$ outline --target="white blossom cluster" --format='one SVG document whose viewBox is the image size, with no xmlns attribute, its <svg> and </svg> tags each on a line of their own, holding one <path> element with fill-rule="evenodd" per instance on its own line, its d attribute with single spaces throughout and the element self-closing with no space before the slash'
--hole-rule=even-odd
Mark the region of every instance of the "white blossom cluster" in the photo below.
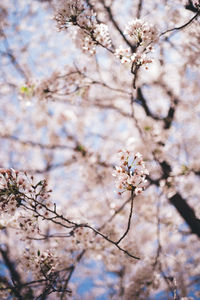
<svg viewBox="0 0 200 300">
<path fill-rule="evenodd" d="M 125 63 L 131 63 L 131 62 L 136 64 L 137 65 L 143 65 L 148 64 L 152 62 L 152 58 L 149 58 L 147 55 L 147 53 L 138 53 L 140 52 L 134 53 L 132 55 L 130 48 L 123 48 L 120 44 L 119 48 L 117 48 L 114 55 L 118 58 L 120 58 L 122 64 Z"/>
<path fill-rule="evenodd" d="M 55 19 L 57 22 L 58 31 L 66 28 L 72 25 L 86 26 L 91 27 L 92 17 L 92 11 L 88 9 L 88 8 L 85 3 L 85 1 L 79 0 L 63 0 L 55 3 L 58 9 L 56 16 L 55 14 Z M 84 17 L 88 16 L 88 18 Z M 90 19 L 89 17 L 90 15 L 91 17 Z"/>
<path fill-rule="evenodd" d="M 151 44 L 155 42 L 158 38 L 158 32 L 155 26 L 151 25 L 144 21 L 139 19 L 134 19 L 133 21 L 129 22 L 125 29 L 124 34 L 134 41 L 136 49 L 134 53 L 133 54 L 130 48 L 124 48 L 120 45 L 115 51 L 115 56 L 121 60 L 121 63 L 133 63 L 138 66 L 144 65 L 148 64 L 152 62 L 152 58 L 148 57 L 148 54 L 153 51 Z"/>
<path fill-rule="evenodd" d="M 65 0 L 67 1 L 62 1 L 58 3 L 58 10 L 56 16 L 55 14 L 55 19 L 57 23 L 58 30 L 62 30 L 74 25 L 77 29 L 76 35 L 78 35 L 77 38 L 82 47 L 83 51 L 92 54 L 96 54 L 96 45 L 100 44 L 104 47 L 109 48 L 111 47 L 111 41 L 107 25 L 101 23 L 99 24 L 96 19 L 96 13 L 87 5 L 86 1 L 80 0 L 72 1 L 74 0 Z"/>
<path fill-rule="evenodd" d="M 96 24 L 92 30 L 87 32 L 83 31 L 84 30 L 79 30 L 76 35 L 76 42 L 82 49 L 85 53 L 93 55 L 96 53 L 96 46 L 99 44 L 106 48 L 110 48 L 111 46 L 111 41 L 107 25 L 100 23 L 101 24 Z"/>
<path fill-rule="evenodd" d="M 27 216 L 23 213 L 21 213 L 17 219 L 17 226 L 20 232 L 23 232 L 22 238 L 20 239 L 26 239 L 27 236 L 35 236 L 38 232 L 39 234 L 39 228 L 38 221 L 37 217 L 31 216 Z"/>
<path fill-rule="evenodd" d="M 28 191 L 28 187 L 26 179 L 22 174 L 19 174 L 19 172 L 12 169 L 4 170 L 4 169 L 0 171 L 0 210 L 5 212 L 11 215 L 14 215 L 16 208 L 20 206 L 22 198 L 23 198 L 22 194 Z"/>
<path fill-rule="evenodd" d="M 120 165 L 115 167 L 115 169 L 112 176 L 116 177 L 116 187 L 120 190 L 119 194 L 127 190 L 132 191 L 134 191 L 137 196 L 139 194 L 144 190 L 146 181 L 146 177 L 149 173 L 147 169 L 145 168 L 145 164 L 140 153 L 136 153 L 135 155 L 131 155 L 129 151 L 127 150 L 120 150 L 118 154 L 119 162 L 120 160 Z"/>
<path fill-rule="evenodd" d="M 156 27 L 142 20 L 138 19 L 133 19 L 135 20 L 130 21 L 126 27 L 124 31 L 124 34 L 130 37 L 137 45 L 141 45 L 146 47 L 149 43 L 155 42 L 158 38 L 158 33 Z"/>
<path fill-rule="evenodd" d="M 28 271 L 32 271 L 33 274 L 35 278 L 38 278 L 38 274 L 41 277 L 47 276 L 54 272 L 58 264 L 57 258 L 54 253 L 53 253 L 49 250 L 44 251 L 40 252 L 40 250 L 36 251 L 27 249 L 24 253 L 24 266 Z"/>
<path fill-rule="evenodd" d="M 131 49 L 129 48 L 123 48 L 122 44 L 121 46 L 120 44 L 119 49 L 118 47 L 115 51 L 115 54 L 114 54 L 116 57 L 121 59 L 121 63 L 129 63 L 131 62 L 132 52 L 131 54 Z"/>
<path fill-rule="evenodd" d="M 94 42 L 90 36 L 88 35 L 84 35 L 86 34 L 82 32 L 80 33 L 79 34 L 78 40 L 79 38 L 80 40 L 79 39 L 79 43 L 78 41 L 79 45 L 81 41 L 81 47 L 83 51 L 83 52 L 93 55 L 96 53 L 96 46 Z M 80 39 L 80 35 L 82 38 Z"/>
<path fill-rule="evenodd" d="M 137 65 L 145 65 L 151 63 L 153 61 L 152 58 L 149 57 L 148 58 L 147 53 L 142 53 L 136 52 L 138 53 L 134 53 L 131 57 L 131 61 L 135 63 Z"/>
<path fill-rule="evenodd" d="M 49 201 L 50 191 L 46 190 L 47 185 L 46 181 L 40 181 L 34 186 L 32 175 L 29 179 L 25 173 L 19 172 L 13 169 L 2 169 L 0 172 L 0 210 L 5 213 L 13 216 L 19 207 L 19 211 L 23 206 L 25 204 L 31 206 L 34 199 L 36 198 L 38 203 L 37 207 L 41 212 L 46 211 L 41 204 L 39 206 L 39 203 L 42 203 L 49 207 L 52 204 Z M 32 223 L 28 222 L 26 225 L 26 231 L 30 231 L 28 228 L 28 223 L 31 227 L 35 227 L 34 222 Z M 20 217 L 20 212 L 19 213 L 19 219 Z"/>
<path fill-rule="evenodd" d="M 112 47 L 111 46 L 111 41 L 108 29 L 108 26 L 102 23 L 95 25 L 94 34 L 95 40 L 99 43 L 103 45 L 108 48 Z"/>
<path fill-rule="evenodd" d="M 95 24 L 90 32 L 86 32 L 84 31 L 78 32 L 78 34 L 79 44 L 81 41 L 81 46 L 84 52 L 94 55 L 96 52 L 96 45 L 99 44 L 106 48 L 110 48 L 111 46 L 111 41 L 108 29 L 108 26 L 102 23 L 98 24 Z"/>
</svg>

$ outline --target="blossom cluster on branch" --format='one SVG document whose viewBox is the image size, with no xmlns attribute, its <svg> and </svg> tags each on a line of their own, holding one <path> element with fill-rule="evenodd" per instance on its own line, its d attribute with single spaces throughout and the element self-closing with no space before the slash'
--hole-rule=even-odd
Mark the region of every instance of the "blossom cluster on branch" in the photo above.
<svg viewBox="0 0 200 300">
<path fill-rule="evenodd" d="M 156 299 L 193 300 L 199 299 L 200 231 L 199 149 L 200 139 L 198 134 L 200 109 L 199 100 L 199 21 L 200 9 L 199 0 L 152 1 L 72 0 L 0 1 L 0 66 L 0 229 L 0 299 L 7 300 L 58 300 L 78 299 L 95 300 L 99 299 L 132 300 Z"/>
<path fill-rule="evenodd" d="M 96 54 L 96 45 L 101 45 L 106 48 L 110 49 L 112 45 L 107 24 L 99 23 L 96 18 L 96 14 L 86 1 L 82 0 L 70 1 L 65 0 L 58 3 L 57 14 L 56 12 L 55 19 L 59 30 L 64 30 L 69 27 L 73 26 L 77 27 L 76 36 L 76 40 L 83 45 L 81 45 L 82 50 L 90 54 Z"/>
<path fill-rule="evenodd" d="M 146 181 L 147 183 L 146 177 L 149 173 L 145 166 L 144 162 L 140 153 L 132 154 L 127 150 L 120 150 L 118 154 L 120 163 L 120 165 L 115 167 L 115 171 L 113 172 L 113 176 L 116 177 L 116 187 L 120 190 L 119 193 L 121 196 L 121 193 L 127 190 L 130 191 L 134 191 L 137 196 L 139 194 L 144 190 L 145 186 Z"/>
<path fill-rule="evenodd" d="M 61 262 L 62 251 L 58 250 L 58 245 L 54 244 L 54 249 L 47 249 L 34 242 L 39 241 L 50 237 L 54 237 L 54 232 L 51 236 L 50 233 L 46 235 L 42 233 L 45 227 L 50 229 L 52 225 L 58 226 L 59 229 L 63 228 L 68 231 L 64 235 L 71 241 L 71 255 L 67 258 L 65 268 L 70 270 L 70 263 L 74 260 L 72 254 L 78 251 L 84 251 L 88 250 L 99 253 L 104 249 L 106 241 L 115 247 L 119 251 L 134 259 L 140 259 L 119 245 L 119 242 L 128 234 L 128 229 L 118 241 L 112 240 L 111 237 L 86 223 L 77 223 L 58 212 L 56 205 L 51 202 L 50 197 L 51 190 L 47 190 L 47 185 L 46 181 L 40 181 L 35 184 L 33 176 L 30 177 L 25 173 L 7 169 L 0 171 L 0 207 L 3 217 L 0 224 L 0 229 L 13 228 L 25 246 L 24 259 L 18 266 L 19 270 L 25 269 L 30 273 L 34 280 L 43 280 L 52 281 L 50 286 L 54 285 L 57 291 L 58 285 L 61 289 L 60 292 L 64 291 L 61 275 L 61 266 L 64 267 Z M 139 159 L 139 153 L 135 159 L 139 165 L 143 166 L 143 162 Z M 134 171 L 138 174 L 143 174 L 143 170 L 139 167 Z M 137 183 L 136 194 L 140 193 L 140 188 L 141 184 Z M 8 293 L 5 284 L 5 293 L 0 294 L 3 298 Z M 11 218 L 7 223 L 6 218 Z M 60 235 L 55 234 L 55 238 Z M 54 252 L 57 251 L 57 256 Z"/>
<path fill-rule="evenodd" d="M 152 44 L 156 42 L 158 39 L 158 31 L 156 27 L 142 20 L 138 19 L 134 19 L 127 24 L 124 31 L 124 35 L 129 37 L 134 43 L 134 53 L 129 46 L 129 48 L 124 48 L 120 45 L 115 51 L 115 56 L 121 59 L 121 63 L 131 63 L 137 66 L 137 67 L 148 64 L 152 62 L 152 58 L 148 56 L 153 50 Z"/>
</svg>

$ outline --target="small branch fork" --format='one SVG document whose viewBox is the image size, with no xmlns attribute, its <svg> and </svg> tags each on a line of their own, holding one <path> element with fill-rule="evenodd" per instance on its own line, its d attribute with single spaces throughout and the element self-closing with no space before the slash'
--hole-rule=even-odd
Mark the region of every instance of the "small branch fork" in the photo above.
<svg viewBox="0 0 200 300">
<path fill-rule="evenodd" d="M 37 200 L 37 194 L 36 197 L 26 195 L 23 193 L 18 192 L 21 195 L 22 201 L 21 205 L 26 209 L 31 211 L 35 213 L 37 217 L 41 217 L 45 220 L 53 221 L 52 222 L 65 228 L 70 229 L 70 233 L 67 235 L 54 235 L 46 236 L 46 238 L 52 237 L 70 237 L 77 228 L 82 227 L 92 230 L 95 234 L 100 236 L 115 246 L 121 251 L 125 254 L 134 259 L 141 259 L 131 254 L 126 250 L 122 248 L 119 244 L 124 238 L 130 230 L 132 213 L 133 213 L 133 208 L 134 192 L 132 189 L 131 195 L 113 214 L 99 229 L 99 230 L 94 228 L 88 224 L 78 224 L 66 218 L 62 215 L 57 212 L 56 204 L 53 205 L 53 208 L 50 208 L 46 205 Z M 63 270 L 67 272 L 65 282 L 63 288 L 59 290 L 55 288 L 53 282 L 48 278 L 36 281 L 32 281 L 25 283 L 21 282 L 19 277 L 14 268 L 8 259 L 8 256 L 4 250 L 0 248 L 0 251 L 6 261 L 6 263 L 9 267 L 14 286 L 9 286 L 1 288 L 1 290 L 5 290 L 10 288 L 15 296 L 19 299 L 24 299 L 20 292 L 23 288 L 32 286 L 35 287 L 39 284 L 44 284 L 44 288 L 42 294 L 38 297 L 42 297 L 46 298 L 46 296 L 54 292 L 61 292 L 61 299 L 64 299 L 66 292 L 70 294 L 71 292 L 67 287 L 72 276 L 76 266 L 82 258 L 87 250 L 85 249 L 81 251 L 78 255 L 76 259 L 76 263 L 71 266 L 65 270 Z M 127 228 L 125 232 L 118 241 L 114 241 L 100 231 L 106 226 L 106 224 L 113 220 L 114 218 L 129 202 L 131 202 L 131 206 L 129 215 Z M 45 209 L 45 210 L 50 213 L 54 216 L 46 216 L 42 213 L 38 211 L 39 206 Z M 40 239 L 30 237 L 29 239 L 33 239 L 40 240 Z M 45 239 L 45 235 L 44 237 L 41 239 Z M 63 223 L 66 222 L 67 224 Z"/>
<path fill-rule="evenodd" d="M 129 216 L 128 226 L 127 227 L 126 234 L 124 234 L 122 238 L 115 243 L 116 247 L 120 250 L 124 252 L 124 253 L 129 255 L 129 254 L 119 247 L 118 243 L 122 240 L 128 232 L 130 228 L 131 218 L 132 214 L 133 202 L 133 190 L 131 193 L 131 197 L 128 198 L 113 214 L 99 229 L 99 230 L 103 230 L 101 229 L 105 228 L 106 224 L 112 221 L 119 212 L 131 201 L 131 210 Z M 75 264 L 71 267 L 70 272 L 66 275 L 68 275 L 66 279 L 65 286 L 64 284 L 64 289 L 66 289 L 76 267 L 76 266 L 80 261 L 84 255 L 86 251 L 87 250 L 82 250 L 82 252 L 77 256 L 76 260 L 76 264 Z M 64 291 L 61 297 L 61 300 L 64 299 Z"/>
<path fill-rule="evenodd" d="M 3 286 L 0 284 L 0 291 L 4 291 L 8 290 L 11 295 L 16 297 L 15 299 L 23 300 L 24 299 L 28 299 L 24 293 L 24 289 L 28 289 L 29 293 L 30 291 L 30 296 L 32 293 L 32 288 L 36 288 L 39 286 L 45 286 L 41 295 L 35 299 L 46 299 L 46 296 L 50 294 L 55 292 L 59 292 L 71 294 L 71 291 L 64 286 L 64 288 L 56 287 L 56 282 L 58 278 L 58 272 L 56 272 L 51 276 L 46 276 L 46 274 L 43 274 L 45 278 L 26 282 L 25 283 L 23 282 L 19 273 L 16 269 L 14 262 L 10 259 L 9 254 L 9 248 L 4 245 L 0 245 L 0 253 L 2 257 L 4 263 L 8 270 L 9 271 L 11 280 L 9 280 L 5 277 L 0 275 L 0 283 L 4 283 L 3 284 Z M 28 298 L 31 299 L 33 298 Z"/>
<path fill-rule="evenodd" d="M 91 229 L 95 234 L 100 236 L 109 242 L 114 245 L 121 251 L 128 255 L 130 257 L 139 260 L 140 258 L 131 254 L 126 250 L 122 248 L 119 244 L 124 238 L 127 234 L 130 228 L 131 222 L 131 218 L 133 210 L 133 194 L 134 192 L 132 190 L 131 199 L 131 208 L 129 216 L 128 225 L 126 230 L 122 237 L 117 241 L 114 241 L 97 229 L 96 229 L 88 224 L 82 223 L 79 224 L 66 218 L 62 215 L 58 213 L 56 209 L 56 205 L 55 204 L 53 209 L 52 209 L 48 207 L 44 204 L 40 202 L 36 199 L 29 197 L 22 193 L 23 197 L 24 197 L 25 203 L 20 204 L 27 209 L 34 212 L 40 217 L 46 220 L 52 221 L 52 222 L 65 228 L 71 229 L 71 236 L 75 230 L 80 227 L 85 228 Z M 49 217 L 45 216 L 38 211 L 38 206 L 44 207 L 46 211 L 54 215 L 55 216 Z M 27 205 L 25 200 L 26 198 L 30 201 L 33 201 L 33 204 Z M 63 221 L 69 224 L 68 225 L 63 223 L 62 221 Z"/>
</svg>

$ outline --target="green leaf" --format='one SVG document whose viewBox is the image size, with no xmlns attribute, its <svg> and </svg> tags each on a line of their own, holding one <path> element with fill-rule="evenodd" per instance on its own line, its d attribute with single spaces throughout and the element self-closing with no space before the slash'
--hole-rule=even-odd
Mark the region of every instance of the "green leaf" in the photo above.
<svg viewBox="0 0 200 300">
<path fill-rule="evenodd" d="M 144 129 L 146 131 L 150 131 L 152 128 L 149 126 L 145 126 Z"/>
<path fill-rule="evenodd" d="M 29 92 L 29 88 L 26 86 L 22 86 L 20 89 L 21 92 L 24 93 L 28 93 Z"/>
</svg>

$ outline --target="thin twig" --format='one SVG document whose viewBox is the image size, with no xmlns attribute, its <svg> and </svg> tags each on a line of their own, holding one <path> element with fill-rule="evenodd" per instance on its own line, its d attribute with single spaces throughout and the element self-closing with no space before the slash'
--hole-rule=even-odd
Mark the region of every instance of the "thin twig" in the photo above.
<svg viewBox="0 0 200 300">
<path fill-rule="evenodd" d="M 131 206 L 129 216 L 127 228 L 123 235 L 122 236 L 117 242 L 118 245 L 127 234 L 130 229 L 131 223 L 131 219 L 133 211 L 133 203 L 134 199 L 133 194 L 134 196 L 134 192 L 132 189 L 131 194 Z"/>
<path fill-rule="evenodd" d="M 199 16 L 200 12 L 199 10 L 188 22 L 178 27 L 175 27 L 171 29 L 169 29 L 161 33 L 160 36 L 161 36 L 169 32 L 171 32 L 177 30 L 181 30 L 188 26 L 190 24 Z"/>
</svg>

